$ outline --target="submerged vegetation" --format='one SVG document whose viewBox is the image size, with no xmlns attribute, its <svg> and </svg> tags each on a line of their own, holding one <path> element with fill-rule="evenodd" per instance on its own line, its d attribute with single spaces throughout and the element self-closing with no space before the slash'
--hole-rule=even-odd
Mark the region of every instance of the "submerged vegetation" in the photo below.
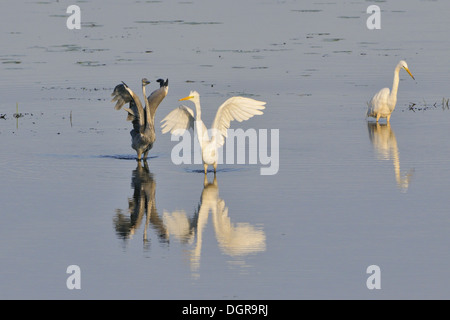
<svg viewBox="0 0 450 320">
<path fill-rule="evenodd" d="M 441 102 L 436 102 L 432 104 L 428 104 L 425 100 L 420 104 L 411 102 L 408 107 L 408 110 L 415 112 L 418 111 L 425 111 L 440 108 L 442 108 L 442 110 L 450 110 L 449 105 L 450 99 L 444 97 Z"/>
</svg>

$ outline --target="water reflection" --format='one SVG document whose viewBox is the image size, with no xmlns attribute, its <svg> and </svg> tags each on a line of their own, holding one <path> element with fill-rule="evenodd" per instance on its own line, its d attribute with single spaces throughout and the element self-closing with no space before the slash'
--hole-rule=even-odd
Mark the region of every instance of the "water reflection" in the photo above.
<svg viewBox="0 0 450 320">
<path fill-rule="evenodd" d="M 128 214 L 124 214 L 121 209 L 117 209 L 114 219 L 114 225 L 117 236 L 121 239 L 126 240 L 131 238 L 140 227 L 145 216 L 145 222 L 143 238 L 144 246 L 147 249 L 149 244 L 148 233 L 148 229 L 150 225 L 155 229 L 161 242 L 167 242 L 167 231 L 162 220 L 159 216 L 156 208 L 155 199 L 156 183 L 153 178 L 153 174 L 149 170 L 147 160 L 142 163 L 137 161 L 137 167 L 132 173 L 132 177 L 131 186 L 134 191 L 133 198 L 128 198 Z"/>
<path fill-rule="evenodd" d="M 377 153 L 379 159 L 384 160 L 391 160 L 393 161 L 395 176 L 398 188 L 403 192 L 407 192 L 414 170 L 415 169 L 411 169 L 405 173 L 402 174 L 400 168 L 400 160 L 397 142 L 394 132 L 391 127 L 390 123 L 384 124 L 369 121 L 368 124 L 369 138 Z"/>
<path fill-rule="evenodd" d="M 242 257 L 265 250 L 265 234 L 262 229 L 249 223 L 232 223 L 224 200 L 219 197 L 219 189 L 216 176 L 212 182 L 208 182 L 206 174 L 203 183 L 203 189 L 198 206 L 192 215 L 188 215 L 183 209 L 171 212 L 164 211 L 162 219 L 157 212 L 155 199 L 156 183 L 148 167 L 147 161 L 137 162 L 137 167 L 132 172 L 131 186 L 134 191 L 133 197 L 128 199 L 128 210 L 117 209 L 113 221 L 116 234 L 118 238 L 124 240 L 124 244 L 136 234 L 143 224 L 143 243 L 146 250 L 150 249 L 150 241 L 148 233 L 149 228 L 154 229 L 158 236 L 159 242 L 169 244 L 170 238 L 175 239 L 180 243 L 189 247 L 187 251 L 191 270 L 195 272 L 199 271 L 204 232 L 206 228 L 209 214 L 211 212 L 215 235 L 219 247 L 224 254 L 236 258 L 239 263 L 246 264 Z"/>
<path fill-rule="evenodd" d="M 201 195 L 200 202 L 193 218 L 190 220 L 184 210 L 172 212 L 164 212 L 163 219 L 168 231 L 168 235 L 182 242 L 192 244 L 192 248 L 189 252 L 189 259 L 192 272 L 198 271 L 200 264 L 203 239 L 203 235 L 208 219 L 209 213 L 211 210 L 213 223 L 216 239 L 221 250 L 224 254 L 241 259 L 245 256 L 254 253 L 265 251 L 265 234 L 263 230 L 248 223 L 232 223 L 224 200 L 219 197 L 219 189 L 216 176 L 214 176 L 214 181 L 209 183 L 205 174 L 204 183 L 204 187 Z"/>
</svg>

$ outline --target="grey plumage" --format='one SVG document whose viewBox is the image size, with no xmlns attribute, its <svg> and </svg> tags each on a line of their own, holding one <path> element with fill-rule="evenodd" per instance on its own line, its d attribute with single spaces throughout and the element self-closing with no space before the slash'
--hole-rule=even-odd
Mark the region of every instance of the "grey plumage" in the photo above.
<svg viewBox="0 0 450 320">
<path fill-rule="evenodd" d="M 116 86 L 111 96 L 113 97 L 112 102 L 116 102 L 115 109 L 120 110 L 124 105 L 128 103 L 129 107 L 122 108 L 128 113 L 127 120 L 132 122 L 133 128 L 130 132 L 132 139 L 132 148 L 136 150 L 137 154 L 137 160 L 141 160 L 142 153 L 144 161 L 146 159 L 149 151 L 153 146 L 153 144 L 156 139 L 154 123 L 155 114 L 158 107 L 167 94 L 168 92 L 168 78 L 165 82 L 162 78 L 156 81 L 160 83 L 160 87 L 154 91 L 146 98 L 146 94 L 145 87 L 150 83 L 145 77 L 142 81 L 142 88 L 145 104 L 145 110 L 139 98 L 124 82 Z"/>
</svg>

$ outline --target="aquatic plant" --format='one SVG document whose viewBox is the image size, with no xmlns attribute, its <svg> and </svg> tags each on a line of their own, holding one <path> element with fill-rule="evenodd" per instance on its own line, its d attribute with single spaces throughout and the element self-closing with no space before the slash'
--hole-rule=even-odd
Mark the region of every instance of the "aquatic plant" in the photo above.
<svg viewBox="0 0 450 320">
<path fill-rule="evenodd" d="M 422 104 L 411 102 L 410 103 L 407 109 L 414 112 L 419 111 L 424 111 L 436 109 L 441 106 L 442 110 L 448 110 L 450 109 L 449 105 L 450 99 L 443 97 L 441 103 L 435 102 L 432 104 L 427 104 L 427 103 L 424 99 Z"/>
</svg>

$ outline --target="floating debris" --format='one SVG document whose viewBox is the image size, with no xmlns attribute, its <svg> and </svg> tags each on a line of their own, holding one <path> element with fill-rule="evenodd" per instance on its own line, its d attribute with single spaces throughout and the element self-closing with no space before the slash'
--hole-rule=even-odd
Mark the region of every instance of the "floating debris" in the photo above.
<svg viewBox="0 0 450 320">
<path fill-rule="evenodd" d="M 95 23 L 96 22 L 82 22 L 81 25 L 83 27 L 93 28 L 96 27 L 102 27 L 103 25 Z"/>
<path fill-rule="evenodd" d="M 98 61 L 77 61 L 76 63 L 79 65 L 84 66 L 95 67 L 102 66 L 106 66 L 106 64 L 102 63 L 101 63 Z"/>
<path fill-rule="evenodd" d="M 19 113 L 18 108 L 18 102 L 16 102 L 16 113 L 13 114 L 13 117 L 19 119 L 17 118 L 23 117 L 23 114 L 21 113 Z"/>
<path fill-rule="evenodd" d="M 413 102 L 410 102 L 410 103 L 407 110 L 415 112 L 418 111 L 424 111 L 436 109 L 441 106 L 442 110 L 448 110 L 450 109 L 449 105 L 450 99 L 444 97 L 440 105 L 438 102 L 436 102 L 432 104 L 427 104 L 425 100 L 424 99 L 423 104 L 417 104 Z"/>
<path fill-rule="evenodd" d="M 8 61 L 3 61 L 2 64 L 20 64 L 23 62 L 19 60 L 6 60 Z"/>
<path fill-rule="evenodd" d="M 296 9 L 290 11 L 294 12 L 307 13 L 315 13 L 322 12 L 322 10 L 312 9 L 306 9 L 298 10 L 300 9 L 294 10 Z"/>
<path fill-rule="evenodd" d="M 449 101 L 450 99 L 449 98 L 445 99 L 447 98 L 443 98 L 442 103 L 442 107 L 443 109 L 447 109 L 448 111 L 449 107 Z"/>
</svg>

